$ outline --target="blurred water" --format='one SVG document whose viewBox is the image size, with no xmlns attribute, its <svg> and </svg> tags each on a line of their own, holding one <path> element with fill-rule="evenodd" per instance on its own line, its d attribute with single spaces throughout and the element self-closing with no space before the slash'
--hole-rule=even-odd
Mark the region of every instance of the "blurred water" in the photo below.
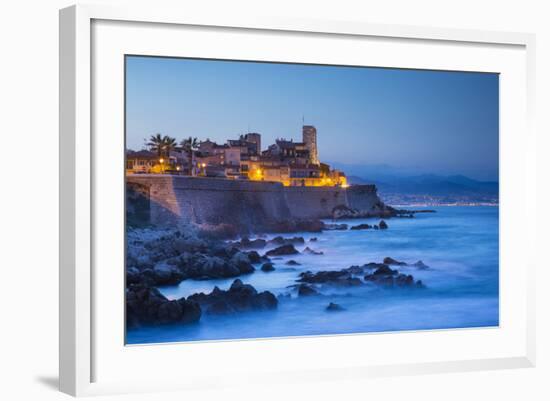
<svg viewBox="0 0 550 401">
<path fill-rule="evenodd" d="M 350 289 L 323 289 L 324 296 L 304 298 L 280 298 L 277 311 L 247 313 L 228 316 L 203 316 L 198 324 L 136 329 L 127 332 L 127 342 L 131 344 L 203 340 L 235 339 L 410 330 L 499 326 L 498 262 L 498 207 L 437 207 L 437 213 L 419 214 L 413 219 L 389 219 L 389 230 L 327 231 L 321 234 L 301 233 L 307 243 L 296 248 L 301 251 L 307 246 L 315 250 L 323 251 L 324 255 L 301 254 L 274 260 L 276 271 L 268 273 L 260 271 L 241 277 L 243 282 L 251 284 L 259 291 L 268 290 L 277 295 L 287 293 L 301 271 L 336 270 L 370 262 L 380 262 L 387 256 L 410 263 L 421 260 L 431 268 L 423 271 L 411 266 L 397 268 L 404 273 L 409 273 L 426 284 L 426 289 L 411 289 L 381 288 L 371 285 Z M 234 279 L 204 281 L 184 281 L 179 286 L 160 288 L 164 295 L 172 300 L 198 292 L 210 292 L 215 285 L 226 290 Z M 346 311 L 326 312 L 325 307 L 331 302 L 339 303 Z M 337 221 L 354 225 L 364 223 L 375 224 L 379 219 Z M 292 258 L 301 266 L 288 266 L 284 263 Z M 318 237 L 316 242 L 309 242 L 310 237 Z"/>
</svg>

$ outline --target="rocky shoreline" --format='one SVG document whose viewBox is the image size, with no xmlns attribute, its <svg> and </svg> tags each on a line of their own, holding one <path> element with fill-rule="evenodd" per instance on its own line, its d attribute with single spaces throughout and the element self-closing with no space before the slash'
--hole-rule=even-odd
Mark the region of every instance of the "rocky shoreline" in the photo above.
<svg viewBox="0 0 550 401">
<path fill-rule="evenodd" d="M 288 293 L 274 294 L 269 291 L 260 292 L 252 286 L 243 282 L 247 275 L 268 273 L 276 270 L 275 265 L 300 266 L 295 260 L 289 259 L 279 262 L 273 261 L 302 253 L 322 257 L 323 253 L 311 247 L 303 237 L 277 237 L 270 239 L 245 237 L 237 241 L 220 240 L 191 226 L 187 230 L 165 229 L 129 229 L 127 233 L 126 290 L 127 328 L 171 324 L 191 324 L 201 320 L 201 316 L 239 313 L 243 312 L 272 310 L 278 308 L 278 298 L 292 295 Z M 298 297 L 322 295 L 325 288 L 357 287 L 372 285 L 384 288 L 424 288 L 424 284 L 409 274 L 404 274 L 389 266 L 404 266 L 408 264 L 386 257 L 382 263 L 369 263 L 359 266 L 351 266 L 345 269 L 313 272 L 307 271 L 296 274 L 296 284 L 290 288 Z M 196 293 L 184 298 L 169 301 L 156 287 L 177 285 L 185 280 L 209 280 L 235 278 L 228 290 L 222 290 L 215 286 L 210 293 Z M 389 229 L 387 223 L 383 220 L 374 225 L 363 224 L 349 228 L 345 225 L 335 228 L 328 225 L 322 226 L 326 230 L 336 229 L 349 230 Z M 325 310 L 334 312 L 345 309 L 339 305 L 330 303 Z M 429 268 L 419 261 L 411 265 L 419 270 Z M 310 238 L 309 243 L 314 244 L 318 238 Z M 304 247 L 301 252 L 295 246 Z"/>
</svg>

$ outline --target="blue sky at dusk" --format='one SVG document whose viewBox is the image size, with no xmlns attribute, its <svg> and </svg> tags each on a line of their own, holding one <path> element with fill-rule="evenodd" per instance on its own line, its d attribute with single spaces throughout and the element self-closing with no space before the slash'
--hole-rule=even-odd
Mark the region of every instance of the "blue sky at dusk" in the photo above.
<svg viewBox="0 0 550 401">
<path fill-rule="evenodd" d="M 249 131 L 261 133 L 263 149 L 280 137 L 300 141 L 302 120 L 317 127 L 320 161 L 351 165 L 387 165 L 412 175 L 427 173 L 446 175 L 462 174 L 481 180 L 498 180 L 498 75 L 494 74 L 305 65 L 162 58 L 132 56 L 127 58 L 126 115 L 127 147 L 135 150 L 143 148 L 145 138 L 158 132 L 180 139 L 191 136 L 223 143 Z"/>
</svg>

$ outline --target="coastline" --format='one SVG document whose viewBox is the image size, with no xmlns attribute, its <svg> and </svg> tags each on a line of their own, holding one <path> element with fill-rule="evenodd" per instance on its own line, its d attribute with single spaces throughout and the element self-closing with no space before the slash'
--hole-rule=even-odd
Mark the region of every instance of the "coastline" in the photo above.
<svg viewBox="0 0 550 401">
<path fill-rule="evenodd" d="M 426 248 L 422 243 L 410 243 L 411 238 L 419 238 L 433 225 L 440 227 L 440 221 L 448 221 L 447 213 L 461 209 L 452 207 L 441 210 L 435 215 L 418 216 L 415 220 L 389 219 L 387 230 L 351 230 L 352 225 L 379 223 L 374 219 L 345 219 L 340 222 L 348 225 L 347 230 L 327 230 L 320 233 L 298 233 L 290 237 L 273 234 L 254 237 L 239 248 L 234 241 L 208 241 L 199 246 L 218 252 L 238 248 L 239 256 L 234 259 L 241 259 L 242 254 L 252 255 L 256 263 L 252 263 L 253 271 L 230 277 L 188 278 L 181 281 L 158 286 L 166 301 L 174 303 L 182 298 L 194 300 L 201 298 L 193 295 L 202 292 L 206 296 L 217 293 L 202 311 L 202 317 L 193 323 L 165 323 L 141 326 L 130 330 L 131 343 L 139 343 L 148 336 L 168 336 L 166 341 L 199 339 L 250 338 L 246 329 L 241 336 L 224 331 L 222 322 L 251 330 L 255 321 L 265 325 L 274 332 L 266 337 L 285 335 L 274 325 L 278 323 L 284 326 L 294 313 L 306 321 L 323 317 L 327 322 L 337 322 L 350 330 L 339 329 L 331 324 L 320 328 L 314 333 L 296 321 L 295 335 L 335 334 L 339 332 L 365 332 L 386 331 L 397 324 L 401 329 L 414 328 L 472 327 L 482 324 L 495 324 L 493 311 L 498 307 L 498 287 L 488 291 L 477 301 L 472 300 L 465 304 L 451 292 L 441 290 L 462 277 L 462 269 L 470 269 L 470 262 L 464 265 L 449 264 L 457 255 L 439 252 L 435 258 L 430 247 Z M 442 302 L 463 307 L 481 302 L 490 304 L 482 317 L 460 318 L 451 313 L 448 321 L 443 316 L 432 322 L 421 316 L 418 323 L 411 321 L 407 312 L 400 324 L 390 315 L 380 318 L 385 326 L 370 321 L 370 314 L 378 315 L 377 311 L 359 305 L 376 305 L 382 311 L 396 302 L 404 312 L 415 305 L 405 306 L 400 299 L 411 299 L 420 306 L 435 296 Z M 393 256 L 395 261 L 406 265 L 386 265 L 392 270 L 414 277 L 414 283 L 420 279 L 425 288 L 402 286 L 387 282 L 376 283 L 363 278 L 376 271 L 357 269 L 374 261 L 378 269 L 385 256 Z M 274 271 L 266 272 L 261 268 L 267 261 L 262 259 L 266 253 L 290 242 L 298 253 L 269 256 L 269 262 L 274 265 Z M 231 287 L 238 278 L 246 286 L 249 296 L 229 294 Z M 307 279 L 314 282 L 299 282 L 300 274 L 309 270 L 313 272 L 333 272 L 326 276 Z M 352 315 L 365 320 L 356 322 L 364 329 L 357 329 L 342 321 L 343 317 Z M 300 284 L 313 287 L 319 294 L 300 296 Z M 224 313 L 206 312 L 215 299 L 230 306 L 216 307 Z M 331 311 L 325 310 L 332 302 L 346 310 Z M 272 293 L 261 302 L 254 297 L 266 291 Z M 492 214 L 493 208 L 480 207 L 479 212 Z M 157 234 L 157 238 L 165 237 L 169 229 L 162 229 Z M 474 208 L 464 208 L 462 212 L 466 218 Z M 446 271 L 453 277 L 458 274 L 455 279 L 440 277 Z M 447 235 L 437 235 L 437 241 L 446 241 Z M 414 265 L 421 259 L 427 270 Z M 397 238 L 403 244 L 397 248 L 392 244 Z M 493 255 L 498 258 L 498 252 L 490 250 L 489 256 Z M 498 263 L 490 262 L 487 266 L 495 266 L 498 272 Z M 241 306 L 235 307 L 232 303 L 236 298 Z M 159 248 L 167 248 L 166 238 Z M 472 224 L 468 218 L 459 224 Z M 447 226 L 452 230 L 453 220 L 449 220 Z M 464 292 L 471 286 L 466 280 Z M 476 269 L 480 259 L 471 265 Z M 437 249 L 448 247 L 442 243 Z M 294 282 L 292 289 L 285 287 Z M 311 254 L 306 247 L 316 252 Z M 353 248 L 360 244 L 365 244 L 359 248 Z M 286 264 L 292 260 L 297 264 Z M 159 261 L 161 267 L 167 264 Z M 496 231 L 488 239 L 496 236 Z"/>
</svg>

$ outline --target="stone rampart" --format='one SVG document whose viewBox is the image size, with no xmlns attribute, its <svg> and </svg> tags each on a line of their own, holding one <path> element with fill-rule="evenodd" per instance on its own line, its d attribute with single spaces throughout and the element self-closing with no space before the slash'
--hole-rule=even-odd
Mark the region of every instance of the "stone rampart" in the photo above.
<svg viewBox="0 0 550 401">
<path fill-rule="evenodd" d="M 297 219 L 316 219 L 332 217 L 332 211 L 337 206 L 345 206 L 359 210 L 369 211 L 379 202 L 375 186 L 360 186 L 347 188 L 331 187 L 285 187 L 279 183 L 162 175 L 129 175 L 126 180 L 127 190 L 127 216 L 130 221 L 137 217 L 141 219 L 146 218 L 149 223 L 164 225 L 177 225 L 181 223 L 210 224 L 214 225 L 226 224 L 260 230 L 274 223 Z"/>
</svg>

